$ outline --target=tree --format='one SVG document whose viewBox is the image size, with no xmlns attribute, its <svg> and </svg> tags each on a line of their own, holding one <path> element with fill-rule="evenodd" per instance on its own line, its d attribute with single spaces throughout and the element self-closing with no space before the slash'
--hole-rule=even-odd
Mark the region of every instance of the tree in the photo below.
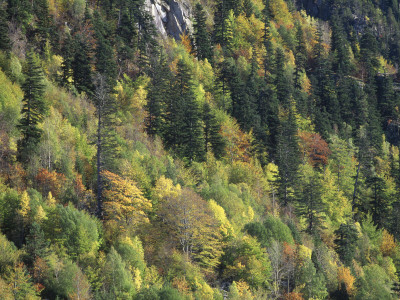
<svg viewBox="0 0 400 300">
<path fill-rule="evenodd" d="M 194 42 L 196 49 L 196 54 L 198 58 L 202 60 L 207 58 L 209 62 L 212 62 L 212 51 L 210 38 L 206 26 L 206 16 L 203 7 L 200 3 L 197 3 L 195 7 L 194 18 Z"/>
<path fill-rule="evenodd" d="M 135 183 L 130 180 L 125 179 L 117 175 L 106 170 L 104 170 L 102 175 L 104 179 L 104 187 L 103 194 L 104 200 L 103 204 L 104 206 L 105 218 L 110 221 L 115 221 L 125 230 L 130 226 L 132 226 L 149 221 L 147 214 L 150 210 L 152 206 L 149 200 L 145 198 Z"/>
<path fill-rule="evenodd" d="M 279 170 L 279 187 L 278 191 L 279 197 L 285 207 L 287 205 L 294 199 L 294 190 L 298 178 L 297 173 L 300 161 L 299 158 L 299 153 L 297 133 L 297 127 L 294 114 L 290 108 L 285 117 L 280 124 L 276 157 Z"/>
<path fill-rule="evenodd" d="M 25 266 L 21 263 L 17 263 L 14 267 L 11 272 L 6 279 L 10 284 L 13 296 L 13 299 L 18 300 L 22 300 L 29 299 L 36 300 L 40 299 L 39 294 L 33 284 L 32 285 L 31 277 L 28 273 Z"/>
<path fill-rule="evenodd" d="M 107 256 L 105 264 L 102 271 L 103 277 L 103 291 L 104 299 L 128 299 L 132 298 L 133 294 L 135 293 L 135 289 L 132 277 L 130 273 L 126 268 L 126 264 L 116 250 L 112 246 L 111 249 Z"/>
<path fill-rule="evenodd" d="M 95 63 L 96 71 L 101 74 L 105 77 L 108 88 L 109 88 L 111 92 L 116 84 L 117 75 L 117 68 L 116 61 L 113 49 L 111 42 L 111 31 L 106 22 L 103 21 L 99 13 L 96 11 L 94 15 L 94 25 L 96 40 L 96 46 L 95 55 L 96 61 Z"/>
<path fill-rule="evenodd" d="M 81 35 L 77 34 L 74 41 L 75 47 L 75 52 L 73 60 L 71 65 L 73 73 L 74 84 L 78 91 L 79 92 L 84 92 L 89 95 L 92 95 L 94 91 L 94 86 L 92 81 L 91 58 L 90 53 L 90 49 L 87 41 Z"/>
<path fill-rule="evenodd" d="M 7 52 L 11 50 L 11 42 L 9 38 L 8 32 L 7 13 L 6 9 L 5 2 L 1 4 L 0 5 L 0 51 L 4 51 Z"/>
<path fill-rule="evenodd" d="M 151 60 L 151 67 L 149 71 L 151 80 L 151 84 L 147 98 L 147 102 L 145 106 L 147 113 L 145 121 L 146 130 L 148 134 L 153 136 L 156 135 L 163 136 L 165 133 L 165 123 L 166 105 L 171 101 L 169 93 L 168 93 L 172 79 L 172 75 L 169 67 L 167 63 L 165 52 L 161 52 L 159 56 Z"/>
<path fill-rule="evenodd" d="M 308 165 L 305 165 L 303 170 L 303 176 L 301 180 L 300 187 L 297 191 L 297 209 L 298 215 L 304 217 L 307 225 L 305 231 L 310 234 L 316 233 L 322 226 L 322 222 L 324 219 L 323 213 L 325 208 L 322 199 L 322 190 L 321 179 L 319 173 L 315 171 L 308 169 Z"/>
<path fill-rule="evenodd" d="M 386 182 L 381 178 L 377 176 L 374 176 L 367 179 L 365 183 L 367 187 L 369 187 L 372 191 L 371 199 L 370 204 L 370 209 L 372 214 L 372 218 L 375 224 L 380 228 L 384 227 L 386 223 L 388 215 L 389 209 L 389 205 L 388 198 L 386 194 Z"/>
<path fill-rule="evenodd" d="M 107 78 L 103 75 L 97 74 L 96 88 L 94 96 L 94 102 L 96 109 L 97 126 L 96 139 L 96 147 L 97 151 L 96 156 L 97 178 L 97 216 L 102 219 L 103 215 L 103 205 L 102 201 L 104 184 L 103 171 L 108 169 L 112 169 L 114 160 L 118 157 L 118 152 L 115 129 L 116 125 L 115 115 L 117 110 L 115 99 L 111 92 L 109 85 L 108 87 Z"/>
<path fill-rule="evenodd" d="M 334 241 L 336 250 L 339 255 L 340 259 L 343 261 L 346 266 L 351 266 L 351 265 L 356 247 L 358 238 L 358 232 L 354 225 L 350 224 L 341 224 L 339 228 L 335 232 L 336 238 Z"/>
<path fill-rule="evenodd" d="M 212 213 L 208 207 L 207 202 L 190 189 L 186 188 L 176 196 L 167 197 L 162 201 L 159 215 L 168 227 L 172 235 L 182 251 L 188 257 L 192 257 L 196 260 L 206 269 L 211 270 L 217 267 L 219 263 L 219 259 L 222 254 L 222 237 L 218 229 L 219 225 L 212 216 Z"/>
<path fill-rule="evenodd" d="M 205 157 L 204 136 L 201 121 L 201 111 L 193 90 L 192 74 L 187 64 L 181 59 L 178 63 L 177 68 L 177 72 L 175 76 L 171 92 L 177 97 L 169 99 L 166 110 L 166 132 L 164 138 L 167 148 L 174 149 L 179 156 L 187 159 L 189 163 L 193 161 L 202 161 Z"/>
<path fill-rule="evenodd" d="M 205 152 L 208 153 L 211 149 L 217 159 L 221 158 L 224 154 L 225 150 L 225 141 L 220 133 L 222 127 L 218 123 L 215 116 L 212 111 L 209 103 L 205 102 L 203 106 L 203 112 L 204 132 L 204 136 Z"/>
<path fill-rule="evenodd" d="M 295 58 L 296 64 L 294 77 L 295 84 L 295 88 L 299 90 L 302 88 L 300 78 L 301 78 L 301 74 L 305 72 L 305 69 L 307 61 L 307 51 L 304 37 L 304 33 L 301 25 L 298 21 L 296 24 L 296 42 L 297 42 L 295 50 Z"/>
<path fill-rule="evenodd" d="M 26 165 L 30 160 L 32 155 L 36 152 L 38 143 L 39 143 L 41 137 L 42 131 L 39 126 L 44 117 L 47 112 L 47 106 L 43 97 L 45 87 L 43 83 L 43 73 L 39 64 L 33 53 L 34 52 L 29 52 L 27 56 L 26 66 L 24 71 L 25 79 L 21 89 L 24 91 L 23 106 L 21 111 L 22 117 L 18 126 L 19 129 L 22 135 L 22 139 L 18 141 L 18 160 Z"/>
</svg>

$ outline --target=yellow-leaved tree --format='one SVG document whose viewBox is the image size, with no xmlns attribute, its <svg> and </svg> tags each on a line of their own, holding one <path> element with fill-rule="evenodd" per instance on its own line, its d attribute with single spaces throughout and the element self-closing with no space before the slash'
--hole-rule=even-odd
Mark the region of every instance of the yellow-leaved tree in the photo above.
<svg viewBox="0 0 400 300">
<path fill-rule="evenodd" d="M 132 226 L 134 227 L 142 223 L 146 223 L 149 221 L 147 214 L 151 209 L 152 205 L 150 201 L 144 197 L 142 192 L 132 180 L 126 179 L 111 172 L 104 170 L 103 174 L 105 181 L 105 187 L 103 192 L 104 200 L 103 206 L 104 204 L 105 219 L 112 224 L 118 225 L 120 229 L 126 230 L 127 228 Z"/>
</svg>

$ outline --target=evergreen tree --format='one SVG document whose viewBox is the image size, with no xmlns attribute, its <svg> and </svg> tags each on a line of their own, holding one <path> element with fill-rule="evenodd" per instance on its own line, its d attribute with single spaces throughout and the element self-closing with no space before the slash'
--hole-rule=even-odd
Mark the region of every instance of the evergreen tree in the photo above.
<svg viewBox="0 0 400 300">
<path fill-rule="evenodd" d="M 297 128 L 294 114 L 291 108 L 289 110 L 286 117 L 282 120 L 280 124 L 276 157 L 279 170 L 279 189 L 278 191 L 279 197 L 283 204 L 285 206 L 293 201 L 295 188 L 298 180 L 298 175 L 297 173 L 300 161 L 299 156 L 299 152 L 297 136 Z"/>
<path fill-rule="evenodd" d="M 288 79 L 286 75 L 285 68 L 285 56 L 283 50 L 277 47 L 275 57 L 275 68 L 274 73 L 275 77 L 276 95 L 279 102 L 285 109 L 288 109 L 290 105 L 291 88 L 291 84 Z"/>
<path fill-rule="evenodd" d="M 383 228 L 386 223 L 389 211 L 389 200 L 386 194 L 386 182 L 382 178 L 375 176 L 366 179 L 366 186 L 370 188 L 372 192 L 370 204 L 370 210 L 372 214 L 372 218 L 374 222 L 379 228 Z"/>
<path fill-rule="evenodd" d="M 150 70 L 151 86 L 147 98 L 147 102 L 145 108 L 148 114 L 147 115 L 145 121 L 146 130 L 149 135 L 157 135 L 162 136 L 165 132 L 165 120 L 166 106 L 168 102 L 170 85 L 172 80 L 172 75 L 167 62 L 166 57 L 164 52 L 161 52 L 160 56 L 152 60 L 152 64 Z"/>
<path fill-rule="evenodd" d="M 75 39 L 75 51 L 74 58 L 71 65 L 73 73 L 74 84 L 78 91 L 79 92 L 84 92 L 90 95 L 94 92 L 94 87 L 92 82 L 91 59 L 89 53 L 89 46 L 82 36 L 76 34 Z"/>
<path fill-rule="evenodd" d="M 295 84 L 295 88 L 299 90 L 301 89 L 301 85 L 300 78 L 301 74 L 305 72 L 305 70 L 307 59 L 307 55 L 306 46 L 304 38 L 304 35 L 301 24 L 298 21 L 296 24 L 296 39 L 295 58 L 295 62 L 296 62 L 294 78 Z"/>
<path fill-rule="evenodd" d="M 198 59 L 208 59 L 209 62 L 212 62 L 212 51 L 210 38 L 206 26 L 206 16 L 203 7 L 200 3 L 197 3 L 195 7 L 194 18 L 194 42 Z"/>
<path fill-rule="evenodd" d="M 61 67 L 62 71 L 61 82 L 62 86 L 69 87 L 72 82 L 73 78 L 73 69 L 72 69 L 74 57 L 74 47 L 73 40 L 70 34 L 68 34 L 62 46 L 63 60 Z"/>
<path fill-rule="evenodd" d="M 49 13 L 48 0 L 37 0 L 33 7 L 33 11 L 37 18 L 37 22 L 35 31 L 36 41 L 37 45 L 40 50 L 41 54 L 44 54 L 46 45 L 49 40 L 52 27 L 52 20 Z"/>
<path fill-rule="evenodd" d="M 215 116 L 212 111 L 209 103 L 205 102 L 203 106 L 203 112 L 204 132 L 204 136 L 205 152 L 208 153 L 211 149 L 217 159 L 221 158 L 223 156 L 225 148 L 225 142 L 223 138 L 220 133 L 221 126 L 218 123 Z"/>
<path fill-rule="evenodd" d="M 302 180 L 300 186 L 302 187 L 297 192 L 297 210 L 298 214 L 304 218 L 307 225 L 305 231 L 310 234 L 316 233 L 322 226 L 324 207 L 321 196 L 322 196 L 322 188 L 320 176 L 317 172 L 310 171 L 313 174 L 306 174 L 303 172 Z"/>
<path fill-rule="evenodd" d="M 43 83 L 44 78 L 42 70 L 37 60 L 32 52 L 28 52 L 26 62 L 26 67 L 24 72 L 25 78 L 22 88 L 24 94 L 22 112 L 21 110 L 22 117 L 18 126 L 22 135 L 22 139 L 18 141 L 18 157 L 19 161 L 26 164 L 30 161 L 32 155 L 37 150 L 37 146 L 40 140 L 42 131 L 39 126 L 47 111 L 47 107 L 43 97 L 45 87 Z"/>
<path fill-rule="evenodd" d="M 331 18 L 332 35 L 331 44 L 331 51 L 333 58 L 333 71 L 336 72 L 339 77 L 347 76 L 350 72 L 352 67 L 350 62 L 350 58 L 349 47 L 347 43 L 343 26 L 336 9 Z"/>
<path fill-rule="evenodd" d="M 272 38 L 270 30 L 270 16 L 271 14 L 269 4 L 270 1 L 264 1 L 265 3 L 265 7 L 263 11 L 264 30 L 263 39 L 263 43 L 266 50 L 264 60 L 264 75 L 267 82 L 268 83 L 272 83 L 272 78 L 271 74 L 273 73 L 274 69 L 275 62 L 274 57 L 274 51 L 272 42 Z"/>
<path fill-rule="evenodd" d="M 48 254 L 48 250 L 49 242 L 46 240 L 45 235 L 39 223 L 33 222 L 30 229 L 29 233 L 26 238 L 26 249 L 29 255 L 30 264 L 31 263 L 33 263 L 38 257 L 43 258 Z"/>
<path fill-rule="evenodd" d="M 97 74 L 95 84 L 96 85 L 93 102 L 96 108 L 97 127 L 96 138 L 96 149 L 97 151 L 96 156 L 97 178 L 97 211 L 96 213 L 99 218 L 103 218 L 103 200 L 104 180 L 103 170 L 112 170 L 115 168 L 114 163 L 119 154 L 115 128 L 117 124 L 115 116 L 117 109 L 115 99 L 112 95 L 112 91 L 108 84 L 107 76 L 101 74 Z"/>
<path fill-rule="evenodd" d="M 0 2 L 0 51 L 10 52 L 11 48 L 11 42 L 8 35 L 8 31 L 7 14 L 5 3 L 1 4 Z"/>
<path fill-rule="evenodd" d="M 111 31 L 106 22 L 103 20 L 97 11 L 94 16 L 94 24 L 96 39 L 97 39 L 95 55 L 96 59 L 95 67 L 97 72 L 105 76 L 106 76 L 107 84 L 110 89 L 113 89 L 116 84 L 117 75 L 117 71 L 116 60 L 114 54 L 113 48 L 111 42 Z"/>
<path fill-rule="evenodd" d="M 216 6 L 216 10 L 214 16 L 214 21 L 213 44 L 220 44 L 224 48 L 228 39 L 227 34 L 229 34 L 226 27 L 228 18 L 231 10 L 234 11 L 237 6 L 237 1 L 233 0 L 218 0 Z"/>
<path fill-rule="evenodd" d="M 26 29 L 28 25 L 29 20 L 32 14 L 32 7 L 31 3 L 27 0 L 7 0 L 7 11 L 9 20 L 14 20 L 19 25 Z"/>
<path fill-rule="evenodd" d="M 168 148 L 174 149 L 179 156 L 186 159 L 190 162 L 197 160 L 198 161 L 203 161 L 205 156 L 204 149 L 203 129 L 201 122 L 201 112 L 196 99 L 193 89 L 192 75 L 190 70 L 186 63 L 181 59 L 178 63 L 177 67 L 177 71 L 172 88 L 172 94 L 176 96 L 168 100 L 166 111 L 166 132 L 164 136 L 165 143 Z"/>
<path fill-rule="evenodd" d="M 354 225 L 350 224 L 341 224 L 339 228 L 335 232 L 336 238 L 334 241 L 336 250 L 339 256 L 342 261 L 346 266 L 350 266 L 352 262 L 354 256 L 358 238 L 358 232 Z"/>
</svg>

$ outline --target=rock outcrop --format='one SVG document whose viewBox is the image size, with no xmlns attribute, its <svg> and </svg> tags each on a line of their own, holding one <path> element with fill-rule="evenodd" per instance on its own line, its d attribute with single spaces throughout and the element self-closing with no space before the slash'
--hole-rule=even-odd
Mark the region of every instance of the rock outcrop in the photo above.
<svg viewBox="0 0 400 300">
<path fill-rule="evenodd" d="M 180 35 L 183 33 L 192 31 L 192 24 L 191 20 L 192 12 L 192 8 L 188 0 L 146 0 L 147 9 L 151 14 L 153 16 L 154 22 L 158 31 L 162 37 L 166 37 L 169 35 L 178 40 L 180 39 Z"/>
</svg>

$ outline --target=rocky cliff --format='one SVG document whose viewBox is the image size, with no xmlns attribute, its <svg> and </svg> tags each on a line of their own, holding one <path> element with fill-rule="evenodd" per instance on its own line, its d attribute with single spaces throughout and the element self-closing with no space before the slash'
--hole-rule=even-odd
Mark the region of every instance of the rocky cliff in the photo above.
<svg viewBox="0 0 400 300">
<path fill-rule="evenodd" d="M 146 4 L 149 11 L 153 17 L 157 29 L 162 37 L 165 37 L 169 35 L 179 40 L 182 33 L 192 31 L 192 23 L 191 19 L 192 13 L 192 8 L 188 0 L 146 0 Z"/>
</svg>

